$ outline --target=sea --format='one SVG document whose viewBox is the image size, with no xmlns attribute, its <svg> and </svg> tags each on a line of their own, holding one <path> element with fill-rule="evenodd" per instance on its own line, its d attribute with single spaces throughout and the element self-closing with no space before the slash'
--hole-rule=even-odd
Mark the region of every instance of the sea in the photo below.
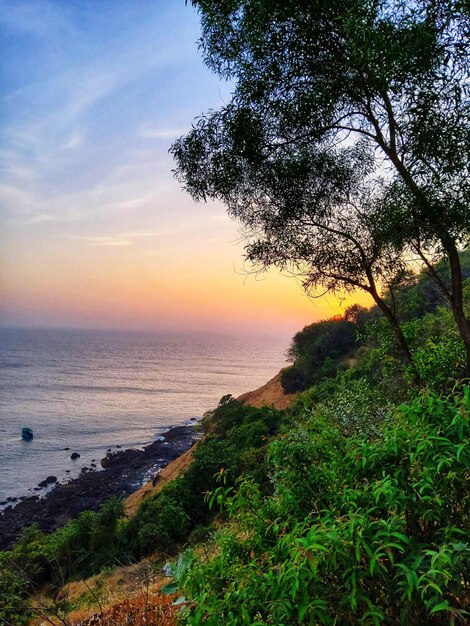
<svg viewBox="0 0 470 626">
<path fill-rule="evenodd" d="M 82 467 L 95 463 L 98 467 L 107 450 L 144 447 L 170 427 L 201 419 L 205 412 L 214 408 L 224 394 L 239 395 L 263 385 L 284 366 L 288 341 L 287 337 L 228 335 L 204 332 L 186 332 L 176 333 L 0 328 L 0 501 L 3 508 L 7 499 L 46 493 L 35 489 L 38 482 L 52 475 L 64 482 L 78 475 Z M 33 441 L 24 441 L 21 436 L 22 427 L 30 427 L 34 433 Z M 77 460 L 70 459 L 73 452 L 81 454 Z"/>
</svg>

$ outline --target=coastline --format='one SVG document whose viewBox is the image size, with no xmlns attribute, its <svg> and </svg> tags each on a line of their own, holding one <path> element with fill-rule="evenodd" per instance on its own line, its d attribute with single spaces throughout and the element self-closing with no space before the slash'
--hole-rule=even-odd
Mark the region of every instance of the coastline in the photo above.
<svg viewBox="0 0 470 626">
<path fill-rule="evenodd" d="M 50 532 L 60 527 L 86 510 L 96 510 L 111 497 L 120 497 L 126 499 L 125 505 L 126 515 L 132 515 L 142 500 L 159 490 L 163 483 L 174 478 L 172 467 L 176 462 L 175 475 L 189 462 L 192 454 L 191 449 L 200 438 L 198 424 L 186 425 L 172 426 L 162 434 L 163 441 L 159 438 L 142 449 L 130 448 L 108 453 L 101 461 L 101 469 L 97 471 L 92 468 L 84 467 L 79 476 L 63 483 L 59 482 L 47 493 L 25 497 L 0 511 L 0 551 L 8 549 L 15 543 L 24 528 L 36 523 L 41 531 Z M 280 384 L 280 373 L 259 388 L 243 394 L 237 398 L 240 403 L 255 406 L 273 406 L 279 409 L 285 409 L 292 403 L 297 394 L 285 394 Z M 164 470 L 169 464 L 168 473 Z"/>
<path fill-rule="evenodd" d="M 22 532 L 23 528 L 36 523 L 41 531 L 49 532 L 55 530 L 85 510 L 96 510 L 107 500 L 112 497 L 125 497 L 136 491 L 144 482 L 157 476 L 160 470 L 179 457 L 193 446 L 198 439 L 197 426 L 184 425 L 172 427 L 162 434 L 163 440 L 157 440 L 141 449 L 125 449 L 108 454 L 101 461 L 102 470 L 97 471 L 87 468 L 82 468 L 82 474 L 66 483 L 57 483 L 52 490 L 42 496 L 33 495 L 7 507 L 0 514 L 0 550 L 5 550 L 11 547 Z"/>
</svg>

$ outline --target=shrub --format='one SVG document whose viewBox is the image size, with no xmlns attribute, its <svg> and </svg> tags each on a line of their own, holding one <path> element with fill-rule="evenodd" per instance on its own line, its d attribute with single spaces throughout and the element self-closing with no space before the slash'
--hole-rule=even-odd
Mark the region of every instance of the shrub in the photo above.
<svg viewBox="0 0 470 626">
<path fill-rule="evenodd" d="M 399 408 L 374 437 L 344 435 L 339 427 L 329 426 L 323 412 L 311 414 L 304 408 L 296 428 L 270 445 L 274 494 L 266 496 L 251 479 L 241 477 L 234 488 L 223 483 L 212 493 L 211 502 L 224 504 L 232 523 L 219 534 L 216 548 L 208 560 L 194 560 L 181 580 L 184 593 L 191 601 L 183 617 L 185 624 L 277 624 L 290 625 L 377 624 L 389 623 L 410 625 L 464 623 L 469 615 L 464 609 L 469 585 L 470 549 L 468 542 L 470 523 L 470 497 L 466 481 L 470 465 L 469 426 L 470 388 L 464 387 L 452 396 L 441 397 L 429 392 Z"/>
<path fill-rule="evenodd" d="M 305 390 L 307 387 L 307 383 L 303 371 L 297 366 L 293 365 L 283 369 L 281 373 L 280 381 L 283 388 L 286 393 L 296 393 Z"/>
</svg>

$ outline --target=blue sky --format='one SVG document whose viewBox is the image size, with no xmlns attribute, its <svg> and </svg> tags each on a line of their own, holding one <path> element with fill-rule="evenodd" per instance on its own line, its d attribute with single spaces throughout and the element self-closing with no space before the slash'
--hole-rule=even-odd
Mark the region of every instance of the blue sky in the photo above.
<svg viewBox="0 0 470 626">
<path fill-rule="evenodd" d="M 257 329 L 295 331 L 303 324 L 338 312 L 338 303 L 307 300 L 295 281 L 272 273 L 263 282 L 243 275 L 243 247 L 237 225 L 226 218 L 224 207 L 214 203 L 196 205 L 172 177 L 173 164 L 168 152 L 171 142 L 186 131 L 195 117 L 228 101 L 231 88 L 208 71 L 198 50 L 199 24 L 197 13 L 182 0 L 79 0 L 0 0 L 1 67 L 0 200 L 1 287 L 0 324 L 99 327 Z"/>
</svg>

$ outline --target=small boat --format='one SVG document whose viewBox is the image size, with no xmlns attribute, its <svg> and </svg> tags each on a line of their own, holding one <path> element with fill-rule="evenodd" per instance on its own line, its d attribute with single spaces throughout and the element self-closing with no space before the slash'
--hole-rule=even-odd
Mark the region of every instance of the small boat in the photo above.
<svg viewBox="0 0 470 626">
<path fill-rule="evenodd" d="M 24 427 L 23 429 L 22 427 L 22 439 L 27 440 L 32 440 L 34 436 L 32 429 L 28 427 Z"/>
</svg>

